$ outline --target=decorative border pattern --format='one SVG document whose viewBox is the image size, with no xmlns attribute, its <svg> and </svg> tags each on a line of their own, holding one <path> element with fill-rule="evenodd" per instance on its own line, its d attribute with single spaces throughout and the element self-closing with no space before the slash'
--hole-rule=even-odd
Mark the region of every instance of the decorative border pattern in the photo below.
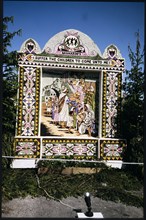
<svg viewBox="0 0 146 220">
<path fill-rule="evenodd" d="M 36 158 L 40 157 L 40 139 L 38 138 L 15 138 L 14 143 L 14 155 L 21 158 Z"/>
<path fill-rule="evenodd" d="M 39 119 L 39 106 L 40 86 L 40 68 L 32 67 L 20 67 L 20 71 L 19 90 L 19 101 L 18 105 L 19 109 L 18 108 L 17 125 L 17 136 L 33 136 L 38 135 Z"/>
<path fill-rule="evenodd" d="M 123 147 L 127 146 L 126 145 L 126 140 L 100 140 L 100 155 L 101 159 L 106 160 L 122 160 Z"/>
<path fill-rule="evenodd" d="M 75 159 L 97 159 L 97 146 L 98 140 L 94 140 L 76 139 L 43 139 L 42 142 L 43 143 L 42 150 L 42 157 L 45 158 L 50 158 Z"/>
<path fill-rule="evenodd" d="M 118 93 L 117 108 L 117 114 L 118 112 L 117 117 L 117 137 L 119 137 L 120 139 L 121 135 L 121 101 L 122 103 L 121 99 L 122 85 L 122 73 L 118 73 L 118 89 L 117 87 Z"/>
<path fill-rule="evenodd" d="M 103 73 L 103 87 L 102 102 L 102 137 L 106 137 L 106 87 L 107 75 L 105 71 Z"/>
<path fill-rule="evenodd" d="M 70 63 L 68 64 L 60 62 L 61 63 L 50 62 L 46 62 L 30 61 L 19 61 L 19 65 L 36 66 L 47 67 L 56 69 L 60 69 L 64 68 L 65 69 L 76 69 L 91 70 L 106 71 L 114 71 L 119 72 L 117 71 L 123 72 L 124 70 L 124 66 L 120 67 L 118 66 L 114 66 L 112 61 L 110 61 L 110 63 L 107 61 L 102 61 L 100 62 L 104 64 L 102 65 L 99 64 L 100 61 L 94 61 L 93 59 L 93 62 L 97 62 L 97 64 L 88 64 L 86 63 L 82 65 L 83 64 L 75 64 L 77 63 L 70 64 Z M 107 64 L 104 63 L 103 62 L 107 62 Z"/>
<path fill-rule="evenodd" d="M 108 137 L 113 138 L 118 137 L 118 136 L 120 133 L 120 121 L 121 101 L 121 83 L 122 77 L 121 79 L 121 74 L 117 73 L 109 72 L 105 72 L 104 70 L 103 75 L 103 94 L 102 101 L 103 99 L 102 114 L 102 137 Z"/>
</svg>

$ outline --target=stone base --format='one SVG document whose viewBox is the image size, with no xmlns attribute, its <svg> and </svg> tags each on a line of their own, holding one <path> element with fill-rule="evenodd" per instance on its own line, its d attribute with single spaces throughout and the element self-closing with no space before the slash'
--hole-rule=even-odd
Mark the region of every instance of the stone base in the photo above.
<svg viewBox="0 0 146 220">
<path fill-rule="evenodd" d="M 86 173 L 88 174 L 97 173 L 102 169 L 100 168 L 92 168 L 84 167 L 86 168 L 82 167 L 65 167 L 67 168 L 63 169 L 62 174 L 74 174 Z M 25 158 L 27 159 L 14 159 L 12 162 L 10 167 L 13 168 L 37 168 L 37 164 L 36 159 L 29 159 Z M 107 160 L 109 161 L 105 161 L 105 165 L 113 168 L 117 168 L 121 169 L 122 167 L 122 163 L 124 163 L 120 160 Z"/>
<path fill-rule="evenodd" d="M 106 166 L 112 167 L 113 168 L 117 168 L 121 169 L 122 167 L 122 163 L 124 163 L 120 160 L 109 160 L 105 162 Z"/>
<path fill-rule="evenodd" d="M 12 162 L 10 167 L 13 168 L 36 168 L 37 167 L 36 160 L 34 159 L 14 159 Z"/>
</svg>

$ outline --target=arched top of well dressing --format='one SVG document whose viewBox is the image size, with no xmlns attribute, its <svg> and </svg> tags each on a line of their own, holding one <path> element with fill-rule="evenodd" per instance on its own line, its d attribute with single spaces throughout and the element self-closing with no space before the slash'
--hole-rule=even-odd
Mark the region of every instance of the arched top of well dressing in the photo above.
<svg viewBox="0 0 146 220">
<path fill-rule="evenodd" d="M 106 58 L 111 59 L 116 59 L 114 58 L 118 59 L 121 59 L 122 57 L 122 56 L 119 49 L 117 48 L 118 47 L 113 44 L 110 44 L 110 45 L 106 47 L 104 53 L 103 54 L 103 58 L 108 59 Z"/>
<path fill-rule="evenodd" d="M 25 53 L 40 54 L 41 53 L 41 49 L 39 45 L 34 39 L 30 38 L 25 41 L 23 43 L 20 49 L 21 50 L 17 52 Z"/>
<path fill-rule="evenodd" d="M 42 54 L 58 55 L 77 56 L 94 57 L 98 56 L 102 59 L 120 59 L 123 57 L 122 56 L 119 49 L 113 44 L 111 44 L 105 48 L 104 52 L 102 55 L 99 48 L 89 36 L 78 30 L 73 29 L 69 29 L 58 33 L 48 40 L 43 49 L 42 51 L 39 45 L 34 39 L 30 38 L 23 42 L 19 52 L 21 53 L 32 54 Z"/>
<path fill-rule="evenodd" d="M 90 56 L 96 56 L 98 55 L 102 57 L 102 55 L 99 49 L 92 39 L 90 37 L 83 33 L 78 30 L 73 29 L 69 29 L 58 33 L 55 35 L 50 39 L 48 41 L 45 45 L 42 51 L 48 54 L 55 54 L 59 55 L 60 54 L 71 55 Z"/>
</svg>

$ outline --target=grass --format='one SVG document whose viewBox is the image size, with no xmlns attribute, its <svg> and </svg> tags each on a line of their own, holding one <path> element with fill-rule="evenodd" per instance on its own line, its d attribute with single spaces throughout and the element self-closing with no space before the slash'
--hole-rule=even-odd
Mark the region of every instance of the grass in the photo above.
<svg viewBox="0 0 146 220">
<path fill-rule="evenodd" d="M 37 170 L 35 169 L 3 169 L 2 176 L 2 198 L 5 200 L 9 200 L 14 198 L 25 197 L 30 194 L 33 197 L 43 196 L 47 196 L 44 190 L 45 190 L 46 190 L 48 194 L 58 199 L 66 198 L 70 196 L 79 197 L 77 196 L 82 196 L 85 192 L 89 191 L 92 196 L 100 198 L 104 200 L 125 203 L 123 204 L 139 207 L 143 207 L 143 195 L 142 191 L 143 187 L 143 181 L 141 181 L 135 176 L 127 171 L 113 168 L 103 168 L 100 172 L 95 174 L 62 175 L 60 169 L 57 173 L 57 167 L 55 163 L 54 168 L 55 172 L 53 172 L 53 164 L 51 164 L 51 172 L 44 174 L 40 174 L 39 177 L 40 185 L 43 190 L 38 187 L 36 176 Z M 134 192 L 138 192 L 142 192 L 135 195 Z"/>
</svg>

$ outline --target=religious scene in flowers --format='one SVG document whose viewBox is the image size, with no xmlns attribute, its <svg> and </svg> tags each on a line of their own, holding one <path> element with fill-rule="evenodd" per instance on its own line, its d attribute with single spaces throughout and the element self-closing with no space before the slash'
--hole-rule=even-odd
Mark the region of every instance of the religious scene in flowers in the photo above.
<svg viewBox="0 0 146 220">
<path fill-rule="evenodd" d="M 95 113 L 96 107 L 96 102 L 97 80 L 94 79 L 82 78 L 77 77 L 74 73 L 70 74 L 64 74 L 64 77 L 50 77 L 50 74 L 44 74 L 42 78 L 42 104 L 41 127 L 41 135 L 44 136 L 80 136 L 91 137 L 97 135 L 97 121 Z"/>
</svg>

